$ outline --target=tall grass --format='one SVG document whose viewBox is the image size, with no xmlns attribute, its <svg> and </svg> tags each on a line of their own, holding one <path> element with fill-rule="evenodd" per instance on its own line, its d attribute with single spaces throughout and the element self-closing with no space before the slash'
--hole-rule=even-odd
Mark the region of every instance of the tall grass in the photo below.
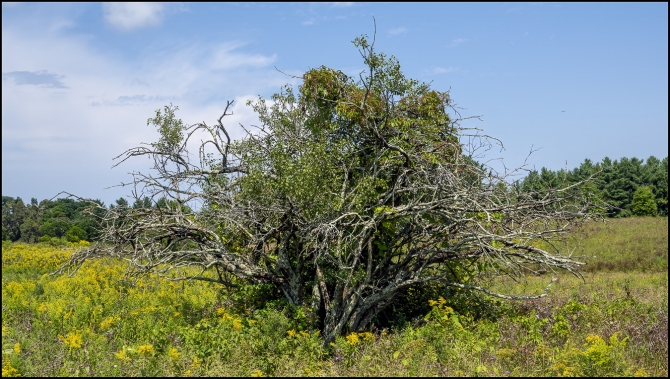
<svg viewBox="0 0 670 379">
<path fill-rule="evenodd" d="M 3 245 L 2 309 L 3 375 L 42 376 L 162 375 L 166 376 L 237 375 L 251 376 L 276 375 L 342 376 L 359 375 L 435 375 L 442 376 L 615 375 L 668 376 L 668 241 L 667 218 L 637 218 L 587 225 L 562 243 L 587 260 L 585 281 L 562 273 L 547 298 L 523 302 L 479 302 L 465 295 L 430 300 L 430 313 L 393 330 L 373 329 L 365 333 L 349 333 L 324 349 L 318 331 L 314 331 L 314 315 L 306 308 L 294 308 L 280 301 L 264 304 L 258 300 L 268 288 L 248 286 L 235 293 L 205 282 L 173 283 L 148 275 L 135 283 L 123 281 L 124 265 L 119 261 L 101 260 L 85 264 L 75 276 L 46 276 L 68 258 L 72 251 L 45 246 L 16 244 Z M 545 286 L 549 276 L 538 276 L 519 283 L 504 279 L 494 284 L 497 290 L 513 293 L 532 293 Z M 469 305 L 480 310 L 484 307 L 487 312 L 469 312 Z"/>
</svg>

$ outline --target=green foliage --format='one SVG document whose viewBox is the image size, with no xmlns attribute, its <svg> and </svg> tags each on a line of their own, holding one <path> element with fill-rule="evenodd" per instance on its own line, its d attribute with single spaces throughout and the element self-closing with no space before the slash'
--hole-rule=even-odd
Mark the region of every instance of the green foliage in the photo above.
<svg viewBox="0 0 670 379">
<path fill-rule="evenodd" d="M 162 110 L 157 108 L 155 117 L 147 119 L 147 125 L 154 125 L 157 129 L 160 135 L 158 142 L 152 144 L 153 147 L 159 151 L 165 153 L 170 153 L 177 152 L 181 147 L 184 137 L 184 133 L 185 127 L 182 121 L 175 116 L 175 112 L 179 109 L 171 104 L 164 106 L 163 112 Z"/>
<path fill-rule="evenodd" d="M 103 215 L 101 209 L 92 207 L 88 201 L 103 205 L 99 200 L 76 200 L 65 198 L 61 198 L 54 200 L 44 200 L 40 202 L 33 198 L 27 206 L 20 197 L 14 198 L 7 196 L 3 196 L 2 209 L 2 216 L 3 240 L 33 243 L 42 242 L 50 243 L 52 237 L 59 239 L 64 237 L 66 241 L 75 242 L 82 240 L 96 241 L 98 237 L 97 218 Z M 154 205 L 149 197 L 134 201 L 132 206 L 136 209 L 140 208 L 149 209 L 154 207 L 176 207 L 176 201 L 172 200 L 168 203 L 162 198 Z M 125 198 L 119 198 L 109 208 L 128 207 L 131 206 Z M 190 210 L 185 204 L 181 206 L 184 211 Z"/>
<path fill-rule="evenodd" d="M 65 237 L 69 242 L 78 242 L 82 240 L 87 240 L 88 238 L 86 231 L 80 227 L 76 225 L 74 225 L 66 232 Z"/>
<path fill-rule="evenodd" d="M 658 212 L 657 204 L 656 204 L 653 193 L 650 187 L 646 186 L 640 186 L 635 192 L 633 196 L 632 205 L 632 213 L 637 216 L 655 216 Z"/>
<path fill-rule="evenodd" d="M 2 215 L 3 235 L 3 239 L 14 241 L 20 240 L 21 234 L 20 227 L 25 217 L 26 207 L 21 198 L 17 197 L 16 199 L 6 196 L 2 196 Z"/>
<path fill-rule="evenodd" d="M 617 332 L 610 337 L 609 341 L 605 341 L 602 337 L 596 334 L 591 334 L 587 336 L 583 348 L 569 348 L 561 352 L 556 359 L 556 363 L 551 367 L 559 376 L 588 376 L 592 377 L 603 376 L 622 376 L 631 374 L 627 368 L 622 356 L 629 338 L 619 340 Z"/>
<path fill-rule="evenodd" d="M 649 202 L 649 198 L 655 202 L 658 215 L 668 216 L 668 157 L 661 160 L 651 155 L 646 161 L 641 159 L 624 157 L 619 160 L 612 160 L 606 156 L 601 162 L 594 163 L 588 158 L 578 167 L 570 171 L 562 170 L 554 171 L 544 168 L 539 171 L 531 171 L 523 180 L 520 187 L 526 190 L 539 190 L 555 188 L 560 185 L 577 183 L 595 174 L 595 182 L 582 185 L 579 190 L 595 201 L 602 201 L 608 205 L 607 213 L 608 217 L 628 217 L 632 215 L 653 215 L 653 205 Z M 648 187 L 652 196 L 645 189 L 645 206 L 634 212 L 634 194 L 642 187 Z"/>
</svg>

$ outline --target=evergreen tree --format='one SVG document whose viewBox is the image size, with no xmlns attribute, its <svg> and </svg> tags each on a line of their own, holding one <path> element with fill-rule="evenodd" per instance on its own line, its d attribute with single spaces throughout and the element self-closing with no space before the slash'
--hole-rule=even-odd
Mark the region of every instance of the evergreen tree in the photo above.
<svg viewBox="0 0 670 379">
<path fill-rule="evenodd" d="M 657 213 L 657 206 L 652 192 L 650 187 L 646 186 L 640 186 L 634 194 L 632 202 L 632 213 L 637 216 L 655 216 Z"/>
</svg>

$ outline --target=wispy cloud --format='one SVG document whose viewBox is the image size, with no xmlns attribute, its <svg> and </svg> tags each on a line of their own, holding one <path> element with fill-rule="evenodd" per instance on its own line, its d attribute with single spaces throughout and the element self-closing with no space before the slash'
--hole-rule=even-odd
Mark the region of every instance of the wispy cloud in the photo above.
<svg viewBox="0 0 670 379">
<path fill-rule="evenodd" d="M 1 74 L 3 80 L 13 79 L 17 85 L 35 85 L 48 88 L 69 88 L 64 85 L 60 79 L 64 78 L 64 76 L 53 74 L 43 70 L 44 71 L 37 71 L 33 72 L 27 71 L 14 71 Z"/>
<path fill-rule="evenodd" d="M 309 18 L 311 19 L 302 22 L 301 24 L 307 26 L 312 25 L 316 23 L 316 19 L 314 18 Z"/>
<path fill-rule="evenodd" d="M 130 82 L 130 86 L 133 87 L 150 87 L 150 85 L 145 81 L 139 78 L 135 78 Z"/>
<path fill-rule="evenodd" d="M 354 2 L 332 2 L 330 6 L 332 8 L 341 8 L 350 7 L 354 5 Z"/>
<path fill-rule="evenodd" d="M 405 33 L 409 30 L 405 27 L 397 27 L 399 28 L 395 28 L 388 30 L 388 34 L 392 36 L 398 35 L 401 34 Z"/>
<path fill-rule="evenodd" d="M 180 106 L 179 115 L 187 124 L 204 121 L 215 123 L 227 100 L 236 99 L 233 116 L 224 119 L 232 138 L 238 138 L 244 135 L 239 123 L 247 126 L 258 122 L 253 111 L 245 105 L 245 100 L 286 83 L 288 79 L 271 68 L 277 55 L 252 50 L 243 42 L 236 41 L 211 43 L 206 41 L 192 41 L 181 44 L 147 46 L 144 54 L 137 55 L 131 60 L 121 58 L 116 51 L 100 48 L 96 39 L 68 30 L 50 31 L 48 19 L 41 23 L 43 30 L 36 32 L 34 26 L 24 24 L 2 25 L 3 70 L 2 81 L 3 103 L 3 180 L 31 183 L 27 188 L 36 184 L 25 177 L 26 173 L 50 182 L 49 188 L 27 191 L 37 197 L 51 197 L 53 188 L 72 191 L 85 196 L 100 196 L 100 189 L 127 179 L 125 172 L 142 169 L 143 162 L 131 162 L 120 170 L 109 171 L 112 157 L 142 141 L 149 142 L 156 139 L 155 130 L 146 126 L 146 119 L 158 108 L 170 102 Z M 72 167 L 92 173 L 85 178 L 66 181 L 49 175 L 63 167 Z M 55 157 L 45 162 L 44 156 Z"/>
<path fill-rule="evenodd" d="M 458 38 L 453 40 L 449 46 L 452 47 L 456 47 L 465 43 L 469 41 L 469 39 L 465 38 Z"/>
<path fill-rule="evenodd" d="M 135 106 L 151 104 L 158 103 L 165 103 L 175 101 L 177 97 L 171 96 L 157 96 L 135 95 L 130 96 L 120 96 L 114 101 L 93 102 L 89 105 L 94 106 Z"/>
<path fill-rule="evenodd" d="M 423 71 L 427 74 L 443 74 L 458 71 L 461 69 L 457 67 L 444 67 L 434 66 L 429 69 Z"/>
<path fill-rule="evenodd" d="M 115 28 L 126 31 L 151 26 L 156 26 L 161 24 L 165 15 L 166 6 L 161 3 L 153 3 L 137 2 L 131 3 L 127 2 L 125 3 L 103 3 L 103 11 L 105 20 Z"/>
<path fill-rule="evenodd" d="M 210 66 L 212 69 L 225 70 L 241 67 L 252 67 L 256 68 L 261 67 L 268 66 L 276 60 L 276 55 L 268 56 L 260 54 L 248 54 L 235 51 L 246 44 L 240 43 L 226 43 L 212 48 Z"/>
</svg>

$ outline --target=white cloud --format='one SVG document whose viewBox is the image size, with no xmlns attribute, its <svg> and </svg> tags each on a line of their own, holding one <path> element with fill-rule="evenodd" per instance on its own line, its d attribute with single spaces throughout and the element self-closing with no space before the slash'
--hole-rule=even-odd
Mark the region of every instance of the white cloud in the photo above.
<svg viewBox="0 0 670 379">
<path fill-rule="evenodd" d="M 354 2 L 332 2 L 330 7 L 333 8 L 341 8 L 350 7 L 354 5 Z"/>
<path fill-rule="evenodd" d="M 276 59 L 276 55 L 268 56 L 257 54 L 252 55 L 236 52 L 235 50 L 245 45 L 241 43 L 227 43 L 213 49 L 210 66 L 213 69 L 230 69 L 243 66 L 248 67 L 263 67 L 273 63 Z"/>
<path fill-rule="evenodd" d="M 17 85 L 35 85 L 47 88 L 67 88 L 61 80 L 63 77 L 43 70 L 34 72 L 26 71 L 17 71 L 2 73 L 2 79 L 5 80 L 13 79 Z"/>
<path fill-rule="evenodd" d="M 466 38 L 458 38 L 453 40 L 452 41 L 450 47 L 455 47 L 460 45 L 470 40 Z"/>
<path fill-rule="evenodd" d="M 290 80 L 270 66 L 276 59 L 276 55 L 248 52 L 244 43 L 234 42 L 210 44 L 204 42 L 173 45 L 168 49 L 149 46 L 132 60 L 120 56 L 113 50 L 101 49 L 96 40 L 88 35 L 76 35 L 70 30 L 47 33 L 22 24 L 2 26 L 2 79 L 2 130 L 3 193 L 43 199 L 54 195 L 61 189 L 85 196 L 102 197 L 108 204 L 111 197 L 117 198 L 128 190 L 101 191 L 106 187 L 128 179 L 127 171 L 146 170 L 146 160 L 136 160 L 110 171 L 113 157 L 133 146 L 156 139 L 155 130 L 145 124 L 156 109 L 170 102 L 181 107 L 177 115 L 188 124 L 204 121 L 214 124 L 229 99 L 236 99 L 233 109 L 235 115 L 224 119 L 232 137 L 238 138 L 244 135 L 239 123 L 250 125 L 257 122 L 255 115 L 244 103 L 254 95 L 271 91 Z"/>
<path fill-rule="evenodd" d="M 390 29 L 388 32 L 388 34 L 392 36 L 402 34 L 407 32 L 409 30 L 405 27 L 397 27 L 399 28 Z"/>
<path fill-rule="evenodd" d="M 156 26 L 162 23 L 165 13 L 165 6 L 161 3 L 135 2 L 125 2 L 123 3 L 103 3 L 103 10 L 105 20 L 114 27 L 126 31 L 151 26 Z"/>
<path fill-rule="evenodd" d="M 302 22 L 301 24 L 307 26 L 315 24 L 316 20 L 315 18 L 309 18 L 311 19 Z"/>
<path fill-rule="evenodd" d="M 427 74 L 442 74 L 454 72 L 460 70 L 460 68 L 456 67 L 445 67 L 447 68 L 436 66 L 434 66 L 429 69 L 425 70 L 426 75 Z"/>
</svg>

